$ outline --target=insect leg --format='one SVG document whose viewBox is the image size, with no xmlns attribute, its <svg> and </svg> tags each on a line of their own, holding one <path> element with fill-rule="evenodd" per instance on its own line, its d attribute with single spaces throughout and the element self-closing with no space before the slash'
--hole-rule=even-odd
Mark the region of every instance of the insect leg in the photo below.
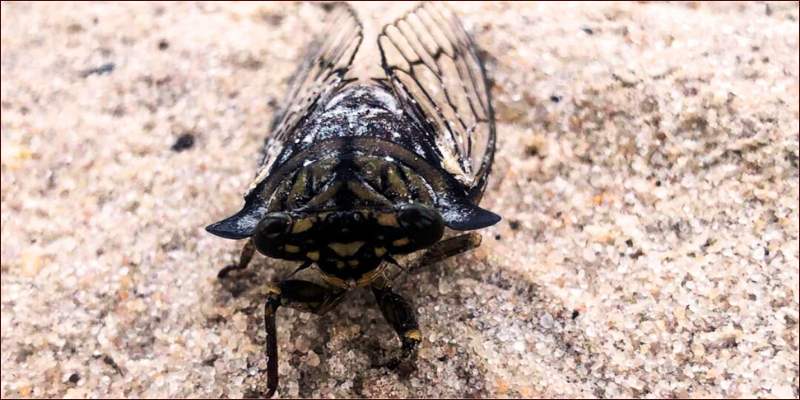
<svg viewBox="0 0 800 400">
<path fill-rule="evenodd" d="M 275 316 L 278 308 L 282 306 L 321 315 L 338 305 L 344 297 L 345 290 L 334 291 L 315 283 L 299 280 L 286 280 L 277 284 L 269 286 L 269 297 L 265 305 L 266 354 L 268 358 L 267 366 L 268 392 L 266 397 L 271 398 L 277 389 L 278 381 L 278 361 Z"/>
<path fill-rule="evenodd" d="M 480 246 L 482 239 L 480 234 L 474 232 L 470 232 L 465 234 L 460 235 L 443 240 L 433 245 L 419 258 L 410 264 L 407 269 L 411 271 L 430 265 L 448 258 L 465 252 L 471 250 Z"/>
<path fill-rule="evenodd" d="M 218 272 L 218 278 L 221 279 L 226 277 L 230 272 L 245 269 L 251 261 L 256 250 L 252 240 L 248 240 L 246 244 L 243 247 L 241 251 L 238 264 L 233 264 L 226 266 Z"/>
<path fill-rule="evenodd" d="M 422 341 L 422 337 L 413 307 L 409 302 L 399 295 L 393 292 L 387 281 L 383 279 L 378 279 L 373 284 L 373 292 L 386 321 L 392 326 L 402 341 L 401 357 L 392 359 L 384 365 L 391 369 L 396 367 L 404 360 L 409 358 L 413 353 L 417 345 Z"/>
</svg>

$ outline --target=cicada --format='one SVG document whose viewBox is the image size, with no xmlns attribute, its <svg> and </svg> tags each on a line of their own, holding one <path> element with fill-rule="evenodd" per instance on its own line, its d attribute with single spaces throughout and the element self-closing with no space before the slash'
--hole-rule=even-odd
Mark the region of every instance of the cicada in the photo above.
<svg viewBox="0 0 800 400">
<path fill-rule="evenodd" d="M 313 41 L 290 83 L 282 110 L 276 115 L 257 176 L 244 197 L 244 206 L 237 214 L 206 227 L 208 232 L 226 239 L 247 239 L 238 264 L 220 270 L 220 277 L 247 266 L 256 251 L 268 257 L 298 262 L 298 270 L 312 271 L 316 279 L 287 279 L 269 286 L 265 309 L 268 397 L 273 396 L 278 384 L 278 361 L 275 320 L 278 307 L 288 307 L 320 315 L 334 308 L 349 290 L 358 287 L 371 288 L 387 322 L 392 325 L 403 345 L 392 366 L 411 356 L 422 337 L 412 304 L 392 290 L 389 266 L 399 266 L 398 258 L 409 260 L 403 268 L 410 271 L 480 246 L 480 235 L 470 231 L 492 226 L 501 217 L 478 206 L 486 186 L 493 160 L 496 139 L 494 113 L 486 71 L 476 44 L 450 9 L 440 3 L 423 3 L 380 29 L 365 30 L 356 12 L 348 5 L 338 3 L 329 9 L 327 28 Z"/>
</svg>

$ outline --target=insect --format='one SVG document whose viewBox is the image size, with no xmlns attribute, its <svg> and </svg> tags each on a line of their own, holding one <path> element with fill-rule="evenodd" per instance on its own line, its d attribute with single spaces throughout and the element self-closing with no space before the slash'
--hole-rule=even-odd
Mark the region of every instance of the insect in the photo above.
<svg viewBox="0 0 800 400">
<path fill-rule="evenodd" d="M 492 165 L 495 148 L 495 124 L 489 85 L 476 45 L 455 16 L 445 5 L 425 2 L 376 32 L 368 33 L 352 8 L 339 2 L 329 10 L 329 24 L 311 45 L 289 85 L 283 110 L 277 114 L 265 146 L 262 167 L 244 198 L 246 204 L 237 214 L 206 227 L 210 233 L 229 239 L 247 239 L 238 263 L 220 270 L 221 279 L 234 270 L 246 268 L 256 250 L 268 257 L 299 262 L 297 271 L 311 272 L 316 279 L 286 279 L 269 287 L 265 310 L 268 398 L 273 395 L 278 385 L 278 360 L 275 320 L 278 307 L 288 307 L 321 315 L 338 305 L 347 291 L 357 287 L 371 288 L 384 317 L 397 333 L 402 344 L 400 355 L 386 364 L 391 367 L 408 358 L 422 339 L 415 313 L 410 303 L 392 290 L 389 269 L 401 266 L 396 257 L 406 261 L 405 271 L 422 267 L 480 246 L 481 235 L 470 231 L 491 226 L 501 217 L 478 206 Z M 360 53 L 361 46 L 375 48 L 373 56 Z M 362 46 L 366 39 L 376 46 Z"/>
</svg>

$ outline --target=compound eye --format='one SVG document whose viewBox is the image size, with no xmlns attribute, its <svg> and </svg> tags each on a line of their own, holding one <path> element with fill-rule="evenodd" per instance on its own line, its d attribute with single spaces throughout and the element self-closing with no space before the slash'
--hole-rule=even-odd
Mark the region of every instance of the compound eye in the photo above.
<svg viewBox="0 0 800 400">
<path fill-rule="evenodd" d="M 273 257 L 277 256 L 281 247 L 283 246 L 285 235 L 292 228 L 292 219 L 288 214 L 281 212 L 276 212 L 265 215 L 257 225 L 254 231 L 253 240 L 256 247 L 262 254 Z"/>
<path fill-rule="evenodd" d="M 399 223 L 406 233 L 416 249 L 426 248 L 434 244 L 441 239 L 444 231 L 444 223 L 442 217 L 436 210 L 429 206 L 417 203 L 402 206 L 397 214 Z"/>
</svg>

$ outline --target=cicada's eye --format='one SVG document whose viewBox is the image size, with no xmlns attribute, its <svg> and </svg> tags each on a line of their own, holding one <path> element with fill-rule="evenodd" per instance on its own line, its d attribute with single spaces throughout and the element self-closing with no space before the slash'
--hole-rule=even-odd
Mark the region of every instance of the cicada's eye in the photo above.
<svg viewBox="0 0 800 400">
<path fill-rule="evenodd" d="M 398 220 L 401 226 L 405 231 L 409 239 L 416 249 L 420 249 L 428 247 L 440 240 L 443 234 L 445 225 L 441 216 L 436 210 L 429 206 L 417 203 L 402 206 L 398 212 Z"/>
<path fill-rule="evenodd" d="M 286 235 L 292 227 L 292 219 L 288 214 L 281 212 L 277 212 L 268 214 L 262 218 L 255 228 L 253 236 L 253 241 L 258 251 L 267 256 L 276 257 L 280 253 L 280 249 L 283 247 Z"/>
</svg>

